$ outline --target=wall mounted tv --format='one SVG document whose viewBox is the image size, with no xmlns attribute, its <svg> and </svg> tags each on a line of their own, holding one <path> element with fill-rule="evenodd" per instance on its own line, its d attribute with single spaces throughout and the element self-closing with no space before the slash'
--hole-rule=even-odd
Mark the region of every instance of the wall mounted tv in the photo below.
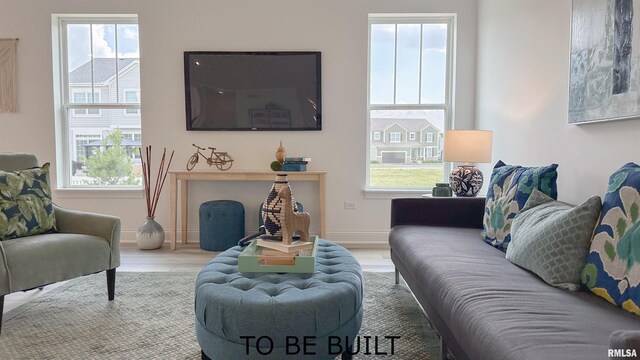
<svg viewBox="0 0 640 360">
<path fill-rule="evenodd" d="M 189 51 L 184 53 L 186 115 L 186 130 L 211 130 L 215 131 L 232 130 L 281 131 L 292 130 L 321 130 L 321 52 L 215 52 Z"/>
</svg>

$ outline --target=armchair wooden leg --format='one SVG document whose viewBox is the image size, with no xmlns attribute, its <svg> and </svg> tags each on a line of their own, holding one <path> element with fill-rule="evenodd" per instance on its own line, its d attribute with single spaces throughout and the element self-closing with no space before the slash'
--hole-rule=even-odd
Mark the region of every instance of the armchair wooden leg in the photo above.
<svg viewBox="0 0 640 360">
<path fill-rule="evenodd" d="M 108 294 L 108 300 L 110 301 L 114 300 L 115 291 L 115 287 L 116 269 L 114 268 L 115 269 L 110 269 L 106 271 L 107 280 Z"/>
<path fill-rule="evenodd" d="M 2 320 L 3 311 L 4 303 L 4 295 L 0 296 L 0 332 L 1 334 Z"/>
</svg>

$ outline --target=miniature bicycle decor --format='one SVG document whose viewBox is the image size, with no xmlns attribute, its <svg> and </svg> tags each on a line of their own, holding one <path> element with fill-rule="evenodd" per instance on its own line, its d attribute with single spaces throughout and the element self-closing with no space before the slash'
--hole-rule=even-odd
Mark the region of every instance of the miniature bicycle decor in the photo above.
<svg viewBox="0 0 640 360">
<path fill-rule="evenodd" d="M 211 151 L 210 157 L 205 156 L 201 151 L 206 149 L 198 146 L 195 144 L 191 144 L 197 149 L 195 153 L 190 157 L 186 166 L 187 170 L 191 171 L 199 161 L 199 157 L 202 156 L 206 161 L 209 166 L 215 165 L 218 169 L 224 171 L 230 169 L 232 165 L 233 160 L 227 152 L 215 152 L 216 148 L 208 147 Z"/>
</svg>

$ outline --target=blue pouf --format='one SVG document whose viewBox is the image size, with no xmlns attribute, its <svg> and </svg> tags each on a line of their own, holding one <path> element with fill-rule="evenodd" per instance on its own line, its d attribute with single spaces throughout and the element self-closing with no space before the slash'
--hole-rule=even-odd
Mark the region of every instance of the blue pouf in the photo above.
<svg viewBox="0 0 640 360">
<path fill-rule="evenodd" d="M 239 273 L 237 267 L 239 255 L 244 248 L 236 246 L 220 254 L 210 261 L 198 275 L 195 286 L 195 322 L 196 336 L 204 356 L 213 359 L 244 359 L 265 360 L 298 359 L 332 360 L 354 343 L 363 319 L 363 278 L 360 264 L 344 247 L 319 238 L 314 274 L 276 273 Z M 315 344 L 307 356 L 302 353 L 292 354 L 293 347 L 286 345 L 296 342 L 301 347 L 306 338 Z"/>
<path fill-rule="evenodd" d="M 240 239 L 244 237 L 244 206 L 239 202 L 231 200 L 216 200 L 203 203 L 200 207 L 199 212 L 200 245 L 201 249 L 211 251 L 223 251 L 235 246 Z"/>
</svg>

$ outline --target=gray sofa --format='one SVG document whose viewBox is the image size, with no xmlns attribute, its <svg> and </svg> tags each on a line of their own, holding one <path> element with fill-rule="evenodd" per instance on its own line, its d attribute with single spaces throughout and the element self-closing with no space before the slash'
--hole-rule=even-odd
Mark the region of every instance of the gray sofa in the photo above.
<svg viewBox="0 0 640 360">
<path fill-rule="evenodd" d="M 57 232 L 0 241 L 0 324 L 5 295 L 15 292 L 29 290 L 53 283 L 106 270 L 108 300 L 114 300 L 114 294 L 116 269 L 120 264 L 120 218 L 110 216 L 69 210 L 54 205 Z M 33 154 L 0 153 L 0 170 L 8 171 L 31 168 L 38 166 L 37 158 Z"/>
<path fill-rule="evenodd" d="M 474 359 L 519 359 L 608 359 L 609 349 L 634 349 L 640 357 L 640 317 L 618 308 L 588 291 L 570 292 L 550 286 L 532 273 L 509 262 L 503 253 L 483 241 L 480 236 L 485 198 L 423 198 L 419 199 L 396 199 L 392 200 L 390 243 L 392 260 L 396 268 L 396 283 L 400 273 L 424 310 L 432 326 L 441 337 L 443 359 L 449 354 L 457 360 Z"/>
</svg>

